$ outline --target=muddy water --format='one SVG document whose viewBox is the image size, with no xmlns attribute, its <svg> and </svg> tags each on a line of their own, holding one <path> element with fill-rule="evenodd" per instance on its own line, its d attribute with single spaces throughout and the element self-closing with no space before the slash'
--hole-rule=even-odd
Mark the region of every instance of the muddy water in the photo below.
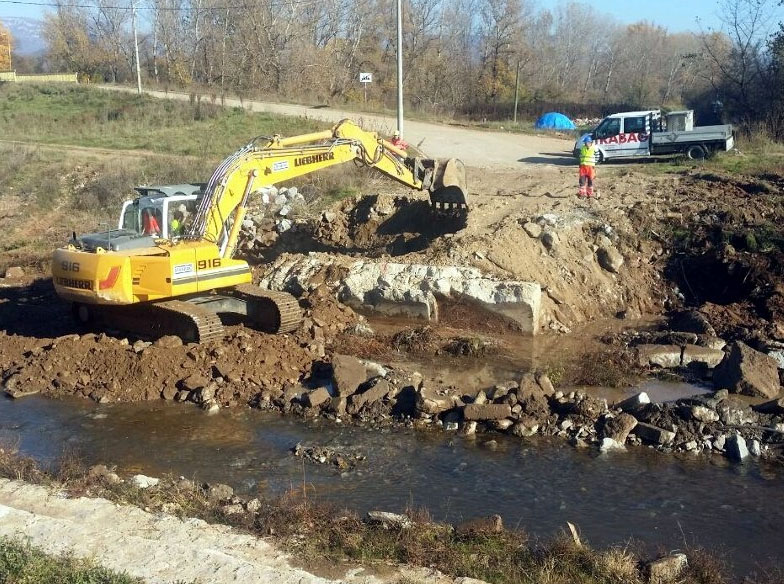
<svg viewBox="0 0 784 584">
<path fill-rule="evenodd" d="M 721 551 L 743 573 L 784 553 L 784 472 L 754 462 L 735 466 L 718 457 L 709 459 L 663 455 L 644 449 L 601 455 L 594 451 L 579 451 L 557 442 L 531 441 L 484 435 L 471 442 L 452 435 L 397 430 L 379 432 L 341 426 L 322 420 L 310 424 L 256 411 L 221 412 L 210 416 L 190 405 L 161 403 L 98 405 L 83 400 L 54 401 L 33 397 L 18 401 L 0 400 L 0 440 L 15 443 L 22 453 L 53 462 L 66 449 L 77 450 L 88 463 L 116 463 L 121 470 L 156 475 L 168 472 L 209 481 L 227 482 L 243 492 L 277 492 L 305 485 L 311 495 L 362 511 L 372 508 L 401 511 L 408 505 L 428 507 L 436 518 L 455 522 L 499 512 L 509 526 L 521 526 L 537 536 L 550 536 L 570 521 L 579 525 L 584 537 L 595 545 L 624 543 L 632 537 L 652 548 L 680 546 L 684 540 Z M 358 469 L 343 475 L 329 467 L 304 463 L 289 452 L 298 441 L 355 447 L 368 458 Z"/>
</svg>

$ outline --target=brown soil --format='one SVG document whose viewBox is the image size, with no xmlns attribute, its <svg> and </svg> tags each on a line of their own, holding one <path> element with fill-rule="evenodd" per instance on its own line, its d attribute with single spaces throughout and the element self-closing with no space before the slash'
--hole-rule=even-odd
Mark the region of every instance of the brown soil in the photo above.
<svg viewBox="0 0 784 584">
<path fill-rule="evenodd" d="M 648 176 L 622 166 L 609 166 L 600 173 L 601 198 L 586 203 L 574 197 L 573 168 L 542 167 L 542 172 L 476 169 L 472 174 L 472 208 L 468 217 L 451 215 L 435 220 L 427 212 L 426 200 L 391 187 L 386 193 L 340 202 L 323 215 L 300 218 L 298 228 L 282 235 L 253 259 L 258 277 L 264 272 L 264 262 L 289 252 L 321 251 L 405 262 L 472 266 L 501 278 L 537 281 L 543 285 L 542 337 L 537 344 L 547 346 L 547 332 L 568 332 L 596 319 L 663 314 L 682 305 L 698 306 L 721 337 L 784 341 L 784 288 L 781 225 L 784 215 L 782 199 L 783 178 L 716 177 L 689 170 L 680 175 Z M 327 351 L 380 359 L 441 353 L 475 357 L 487 352 L 483 341 L 516 334 L 511 324 L 462 304 L 450 304 L 422 348 L 400 340 L 395 333 L 418 326 L 414 323 L 394 323 L 366 336 L 350 332 L 361 318 L 337 301 L 324 285 L 308 292 L 300 300 L 307 313 L 301 328 L 292 335 L 272 336 L 233 326 L 223 341 L 202 346 L 151 346 L 141 350 L 121 335 L 86 334 L 72 325 L 66 306 L 58 301 L 44 275 L 49 251 L 67 237 L 55 211 L 43 223 L 29 220 L 34 213 L 21 197 L 5 197 L 0 230 L 38 240 L 26 249 L 40 249 L 23 262 L 27 275 L 20 280 L 0 280 L 0 379 L 51 395 L 73 393 L 99 399 L 130 401 L 174 396 L 183 379 L 194 373 L 220 379 L 216 399 L 224 405 L 250 403 L 261 393 L 304 382 Z M 596 249 L 611 244 L 626 258 L 617 275 L 604 270 L 596 260 Z M 542 217 L 559 241 L 549 249 L 521 227 Z M 322 274 L 324 282 L 340 281 L 344 273 L 338 270 Z M 44 230 L 31 231 L 30 224 L 44 225 Z"/>
</svg>

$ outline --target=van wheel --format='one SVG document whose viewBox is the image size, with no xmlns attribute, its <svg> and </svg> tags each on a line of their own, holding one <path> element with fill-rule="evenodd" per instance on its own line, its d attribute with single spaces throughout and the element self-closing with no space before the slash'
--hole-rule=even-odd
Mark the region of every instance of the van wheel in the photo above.
<svg viewBox="0 0 784 584">
<path fill-rule="evenodd" d="M 604 161 L 604 155 L 602 151 L 601 150 L 597 150 L 597 155 L 596 153 L 595 160 L 596 164 L 602 164 Z"/>
<path fill-rule="evenodd" d="M 707 157 L 707 153 L 705 149 L 702 145 L 692 145 L 687 149 L 686 154 L 687 158 L 691 160 L 703 160 Z"/>
</svg>

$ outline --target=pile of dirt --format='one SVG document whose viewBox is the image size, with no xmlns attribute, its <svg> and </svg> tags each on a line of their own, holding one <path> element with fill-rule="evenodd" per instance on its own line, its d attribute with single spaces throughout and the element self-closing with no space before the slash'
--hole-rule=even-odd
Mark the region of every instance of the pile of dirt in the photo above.
<svg viewBox="0 0 784 584">
<path fill-rule="evenodd" d="M 101 334 L 70 335 L 45 342 L 15 357 L 6 342 L 0 342 L 3 370 L 3 382 L 7 390 L 18 394 L 39 393 L 52 396 L 79 395 L 101 402 L 114 401 L 129 402 L 165 398 L 172 399 L 196 379 L 202 379 L 201 386 L 215 380 L 215 401 L 225 406 L 247 404 L 266 387 L 278 387 L 296 382 L 309 371 L 315 356 L 312 351 L 290 336 L 263 335 L 237 327 L 220 342 L 183 346 L 176 337 L 164 337 L 153 344 L 141 340 L 134 343 Z"/>
<path fill-rule="evenodd" d="M 101 401 L 136 401 L 158 399 L 185 399 L 190 392 L 208 384 L 212 386 L 210 402 L 226 406 L 250 404 L 263 391 L 298 383 L 309 375 L 314 361 L 324 357 L 325 347 L 332 344 L 336 336 L 361 321 L 353 310 L 340 304 L 322 288 L 317 288 L 301 297 L 305 317 L 301 327 L 291 335 L 269 335 L 239 326 L 230 326 L 224 339 L 210 343 L 185 345 L 176 337 L 164 337 L 153 342 L 78 330 L 71 321 L 66 304 L 56 301 L 50 283 L 41 281 L 29 286 L 4 290 L 5 298 L 0 304 L 0 314 L 16 312 L 21 318 L 6 321 L 6 330 L 0 330 L 0 382 L 11 393 L 19 396 L 36 393 L 53 396 L 78 395 Z M 59 333 L 57 337 L 46 335 L 47 331 Z"/>
</svg>

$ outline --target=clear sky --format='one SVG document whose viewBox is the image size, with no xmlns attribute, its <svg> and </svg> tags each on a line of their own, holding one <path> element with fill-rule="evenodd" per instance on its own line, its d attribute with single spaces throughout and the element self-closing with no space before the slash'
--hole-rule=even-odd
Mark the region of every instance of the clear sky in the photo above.
<svg viewBox="0 0 784 584">
<path fill-rule="evenodd" d="M 698 31 L 701 23 L 703 30 L 719 27 L 720 23 L 718 16 L 720 0 L 604 0 L 600 2 L 589 2 L 599 11 L 610 15 L 623 24 L 646 20 L 663 26 L 672 32 Z M 0 19 L 4 16 L 23 16 L 39 18 L 46 8 L 38 6 L 19 5 L 0 2 Z M 784 19 L 784 7 L 773 8 L 771 16 L 771 26 Z M 535 0 L 535 4 L 544 8 L 553 8 L 567 0 Z M 51 0 L 37 0 L 45 3 Z M 699 16 L 700 24 L 696 21 Z"/>
</svg>

